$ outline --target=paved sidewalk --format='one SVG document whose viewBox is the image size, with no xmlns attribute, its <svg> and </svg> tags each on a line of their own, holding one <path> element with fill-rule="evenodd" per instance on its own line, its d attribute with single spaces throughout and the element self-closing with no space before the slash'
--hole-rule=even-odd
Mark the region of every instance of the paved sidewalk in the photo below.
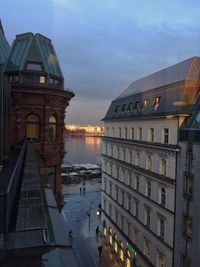
<svg viewBox="0 0 200 267">
<path fill-rule="evenodd" d="M 99 267 L 111 267 L 109 266 L 116 267 L 121 267 L 121 265 L 117 262 L 115 257 L 114 256 L 111 252 L 108 246 L 104 243 L 103 239 L 102 239 L 99 234 L 96 238 L 96 231 L 95 233 L 96 226 L 100 224 L 100 220 L 94 218 L 96 214 L 92 213 L 91 214 L 91 220 L 92 222 L 89 230 L 89 225 L 88 220 L 85 220 L 84 224 L 83 225 L 82 232 L 84 239 L 86 245 L 90 254 L 91 258 L 93 259 L 94 265 L 94 266 Z M 103 244 L 103 248 L 101 257 L 99 257 L 98 252 L 98 246 Z"/>
</svg>

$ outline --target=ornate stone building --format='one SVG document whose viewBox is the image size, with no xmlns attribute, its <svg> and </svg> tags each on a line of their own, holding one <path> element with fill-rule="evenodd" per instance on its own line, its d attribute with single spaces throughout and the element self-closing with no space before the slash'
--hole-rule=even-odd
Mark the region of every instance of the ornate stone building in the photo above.
<svg viewBox="0 0 200 267">
<path fill-rule="evenodd" d="M 195 214 L 199 202 L 198 191 L 199 183 L 198 179 L 194 179 L 192 170 L 197 174 L 199 172 L 197 156 L 199 153 L 197 141 L 193 149 L 196 159 L 192 161 L 191 151 L 187 149 L 189 135 L 185 134 L 180 139 L 180 132 L 186 127 L 195 110 L 196 122 L 194 127 L 199 128 L 199 119 L 200 57 L 194 57 L 145 77 L 132 83 L 122 94 L 112 101 L 104 119 L 105 132 L 102 155 L 103 164 L 102 199 L 102 211 L 103 234 L 106 241 L 123 266 L 162 267 L 172 267 L 199 266 L 199 260 L 197 260 L 199 253 L 199 238 L 195 238 L 191 228 L 200 223 L 199 215 Z M 195 180 L 196 189 L 191 197 L 191 187 Z M 185 182 L 187 186 L 187 196 L 183 196 Z M 199 231 L 196 226 L 195 231 L 199 237 Z M 187 259 L 190 251 L 190 261 Z M 191 260 L 196 256 L 195 261 Z M 185 265 L 189 263 L 194 265 Z"/>
<path fill-rule="evenodd" d="M 65 110 L 74 94 L 68 90 L 64 90 L 64 80 L 55 51 L 53 46 L 51 40 L 40 34 L 25 33 L 16 36 L 10 55 L 5 68 L 5 74 L 7 75 L 11 85 L 11 117 L 10 126 L 11 132 L 10 137 L 11 141 L 11 145 L 20 142 L 26 138 L 33 143 L 35 150 L 39 152 L 42 158 L 43 164 L 43 173 L 47 179 L 46 183 L 52 187 L 58 203 L 61 203 L 61 163 L 64 154 L 63 135 Z"/>
</svg>

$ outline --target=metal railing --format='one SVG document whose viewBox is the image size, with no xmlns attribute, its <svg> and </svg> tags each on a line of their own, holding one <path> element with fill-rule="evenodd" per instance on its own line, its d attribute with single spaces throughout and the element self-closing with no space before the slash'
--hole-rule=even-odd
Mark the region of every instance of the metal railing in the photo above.
<svg viewBox="0 0 200 267">
<path fill-rule="evenodd" d="M 10 229 L 11 223 L 11 219 L 13 216 L 14 206 L 15 208 L 17 194 L 20 184 L 21 177 L 24 165 L 24 162 L 26 153 L 27 141 L 24 141 L 23 146 L 22 144 L 21 150 L 12 170 L 7 172 L 7 177 L 5 178 L 9 180 L 9 181 L 4 191 L 0 193 L 0 209 L 1 213 L 0 222 L 0 233 L 8 233 Z"/>
</svg>

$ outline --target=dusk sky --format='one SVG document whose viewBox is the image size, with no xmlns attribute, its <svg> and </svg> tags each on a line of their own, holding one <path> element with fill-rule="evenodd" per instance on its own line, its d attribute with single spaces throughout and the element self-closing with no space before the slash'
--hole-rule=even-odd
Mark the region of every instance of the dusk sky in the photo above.
<svg viewBox="0 0 200 267">
<path fill-rule="evenodd" d="M 1 0 L 0 15 L 8 41 L 12 43 L 16 34 L 27 32 L 40 33 L 52 39 L 65 79 L 65 87 L 72 89 L 76 93 L 67 110 L 66 123 L 86 124 L 90 123 L 99 124 L 106 112 L 111 101 L 115 98 L 133 81 L 149 74 L 193 56 L 200 56 L 200 0 L 72 0 Z"/>
</svg>

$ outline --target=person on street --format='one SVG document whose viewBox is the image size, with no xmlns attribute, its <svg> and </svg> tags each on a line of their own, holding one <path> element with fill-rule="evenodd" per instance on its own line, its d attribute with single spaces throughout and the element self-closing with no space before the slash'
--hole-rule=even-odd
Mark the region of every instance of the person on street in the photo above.
<svg viewBox="0 0 200 267">
<path fill-rule="evenodd" d="M 99 253 L 99 257 L 101 257 L 103 247 L 100 245 L 98 248 Z"/>
<path fill-rule="evenodd" d="M 99 227 L 97 225 L 96 230 L 96 236 L 98 236 L 99 232 Z"/>
<path fill-rule="evenodd" d="M 80 189 L 80 195 L 82 191 L 82 190 L 81 186 Z"/>
</svg>

